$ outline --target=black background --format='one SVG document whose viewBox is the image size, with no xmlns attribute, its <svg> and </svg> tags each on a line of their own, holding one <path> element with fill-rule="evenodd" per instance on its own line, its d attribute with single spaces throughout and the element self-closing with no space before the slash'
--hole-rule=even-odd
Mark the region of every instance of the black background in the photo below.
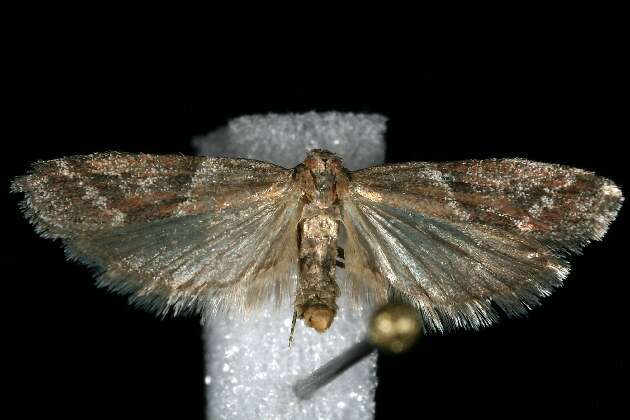
<svg viewBox="0 0 630 420">
<path fill-rule="evenodd" d="M 525 25 L 489 29 L 483 25 L 414 31 L 412 23 L 376 17 L 365 21 L 365 28 L 330 36 L 329 25 L 344 27 L 338 22 L 322 21 L 307 38 L 296 35 L 301 23 L 286 28 L 269 24 L 255 27 L 228 14 L 192 22 L 164 16 L 159 21 L 146 13 L 102 15 L 97 9 L 75 18 L 76 11 L 52 6 L 28 12 L 10 36 L 10 113 L 5 129 L 4 190 L 8 191 L 11 177 L 25 173 L 32 161 L 107 150 L 154 153 L 193 153 L 189 139 L 206 133 L 240 115 L 271 112 L 340 111 L 380 113 L 388 117 L 387 157 L 390 162 L 517 156 L 589 169 L 612 179 L 627 191 L 628 94 L 627 39 L 620 26 L 603 21 L 596 26 L 588 18 L 572 27 Z M 204 418 L 203 354 L 198 319 L 159 319 L 126 305 L 126 299 L 94 287 L 88 269 L 65 261 L 60 244 L 39 238 L 17 210 L 18 195 L 6 195 L 8 203 L 2 206 L 4 248 L 2 252 L 4 332 L 10 403 L 26 419 L 37 413 L 64 418 Z M 481 332 L 426 337 L 412 353 L 398 358 L 380 358 L 376 419 L 458 415 L 571 414 L 605 417 L 627 403 L 626 293 L 625 250 L 621 237 L 628 227 L 624 208 L 603 242 L 589 245 L 582 256 L 572 258 L 572 272 L 565 285 L 525 319 L 507 320 Z M 398 37 L 385 37 L 385 26 L 393 23 Z M 216 24 L 223 19 L 228 24 L 217 31 Z"/>
</svg>

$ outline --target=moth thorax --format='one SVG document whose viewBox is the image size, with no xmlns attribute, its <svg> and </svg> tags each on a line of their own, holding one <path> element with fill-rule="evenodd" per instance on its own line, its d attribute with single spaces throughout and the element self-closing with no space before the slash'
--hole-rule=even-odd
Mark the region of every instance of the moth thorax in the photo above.
<svg viewBox="0 0 630 420">
<path fill-rule="evenodd" d="M 339 174 L 343 173 L 343 169 L 340 158 L 333 153 L 325 150 L 314 149 L 310 152 L 302 164 L 297 167 L 297 173 L 298 183 L 305 195 L 307 202 L 312 204 L 320 208 L 328 207 L 337 201 L 337 179 Z"/>
</svg>

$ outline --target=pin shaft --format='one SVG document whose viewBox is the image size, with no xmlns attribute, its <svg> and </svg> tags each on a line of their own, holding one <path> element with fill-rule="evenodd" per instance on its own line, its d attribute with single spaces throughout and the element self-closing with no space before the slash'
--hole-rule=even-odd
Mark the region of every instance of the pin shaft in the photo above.
<svg viewBox="0 0 630 420">
<path fill-rule="evenodd" d="M 366 338 L 358 343 L 352 346 L 314 371 L 307 377 L 296 382 L 293 388 L 297 397 L 302 400 L 310 399 L 317 390 L 332 381 L 350 367 L 371 353 L 375 348 Z"/>
</svg>

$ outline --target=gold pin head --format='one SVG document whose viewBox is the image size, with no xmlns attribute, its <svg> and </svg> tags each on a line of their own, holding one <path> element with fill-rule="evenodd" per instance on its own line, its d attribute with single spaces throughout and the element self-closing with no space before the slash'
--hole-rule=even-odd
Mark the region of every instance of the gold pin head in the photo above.
<svg viewBox="0 0 630 420">
<path fill-rule="evenodd" d="M 401 304 L 387 304 L 376 311 L 371 320 L 368 333 L 368 337 L 371 343 L 380 349 L 390 353 L 401 353 L 411 348 L 418 338 L 423 328 L 423 323 L 417 311 L 409 305 Z"/>
</svg>

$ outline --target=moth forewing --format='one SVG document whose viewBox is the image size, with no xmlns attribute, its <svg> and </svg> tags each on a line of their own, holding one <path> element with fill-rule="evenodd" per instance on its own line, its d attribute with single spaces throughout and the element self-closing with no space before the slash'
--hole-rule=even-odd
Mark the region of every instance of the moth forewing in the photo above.
<svg viewBox="0 0 630 420">
<path fill-rule="evenodd" d="M 299 195 L 293 188 L 292 171 L 272 164 L 253 160 L 202 157 L 139 155 L 112 152 L 70 157 L 35 164 L 30 175 L 16 179 L 12 189 L 25 193 L 23 207 L 27 216 L 44 236 L 62 238 L 68 256 L 95 268 L 99 285 L 130 295 L 131 302 L 159 313 L 186 311 L 203 312 L 207 317 L 218 311 L 244 312 L 262 305 L 255 298 L 285 298 L 295 287 L 291 282 L 296 281 L 297 247 L 295 240 L 287 240 L 286 228 L 293 225 L 295 238 L 296 214 L 299 210 Z"/>
<path fill-rule="evenodd" d="M 355 228 L 355 241 L 379 244 L 364 248 L 369 255 L 366 260 L 379 261 L 375 266 L 385 278 L 423 313 L 429 329 L 442 330 L 454 327 L 478 328 L 492 323 L 498 318 L 492 302 L 508 314 L 522 314 L 559 286 L 568 273 L 567 252 L 577 252 L 591 240 L 601 238 L 620 208 L 623 198 L 619 189 L 609 180 L 579 169 L 518 159 L 488 160 L 441 163 L 407 163 L 368 168 L 352 173 L 348 199 L 355 203 L 344 216 Z"/>
</svg>

